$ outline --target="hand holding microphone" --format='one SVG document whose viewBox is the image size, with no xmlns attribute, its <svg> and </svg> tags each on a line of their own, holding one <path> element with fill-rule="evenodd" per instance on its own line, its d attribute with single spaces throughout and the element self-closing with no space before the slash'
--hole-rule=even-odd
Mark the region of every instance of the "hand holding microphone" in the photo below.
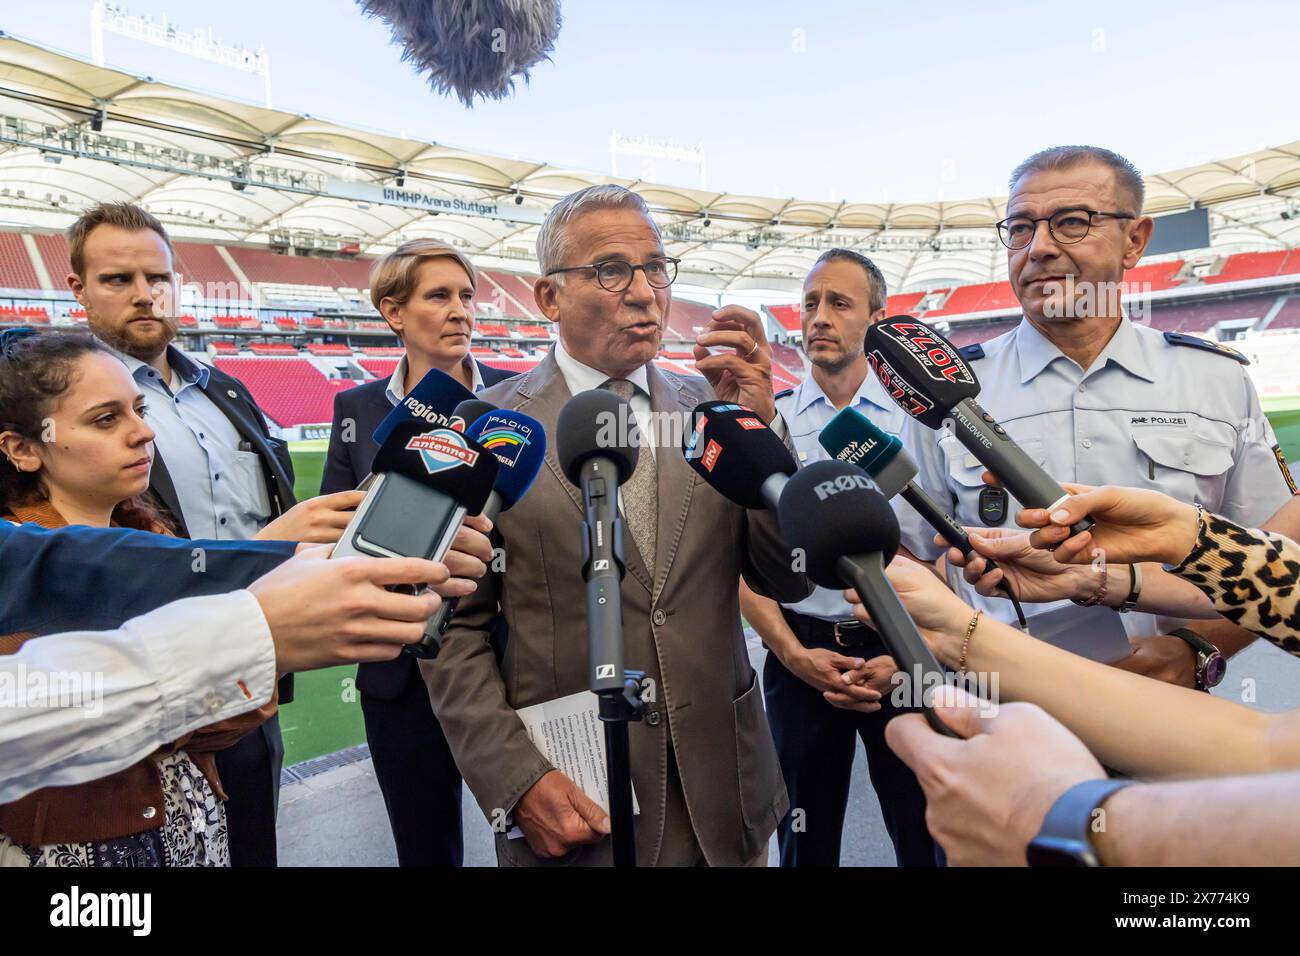
<svg viewBox="0 0 1300 956">
<path fill-rule="evenodd" d="M 939 332 L 908 316 L 887 318 L 869 327 L 866 336 L 867 357 L 878 377 L 901 408 L 928 428 L 939 429 L 950 421 L 954 437 L 997 477 L 1010 493 L 1026 508 L 1055 510 L 1067 492 L 1017 445 L 1003 427 L 974 400 L 980 389 L 975 374 L 953 346 Z M 1086 516 L 1076 520 L 1072 530 L 1079 535 L 1092 524 Z"/>
<path fill-rule="evenodd" d="M 888 499 L 899 493 L 925 521 L 938 531 L 936 543 L 946 542 L 964 557 L 969 557 L 973 549 L 968 533 L 914 481 L 918 468 L 897 438 L 885 432 L 856 410 L 847 407 L 831 419 L 819 436 L 819 443 L 838 460 L 856 465 L 868 474 Z M 1004 576 L 997 585 L 1011 601 L 1022 629 L 1027 625 L 1016 592 Z M 992 559 L 985 559 L 985 573 L 997 570 Z"/>
</svg>

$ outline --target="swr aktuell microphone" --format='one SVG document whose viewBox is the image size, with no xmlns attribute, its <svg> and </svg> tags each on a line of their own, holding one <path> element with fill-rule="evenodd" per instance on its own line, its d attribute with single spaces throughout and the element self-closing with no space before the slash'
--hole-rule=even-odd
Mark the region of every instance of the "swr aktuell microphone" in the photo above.
<svg viewBox="0 0 1300 956">
<path fill-rule="evenodd" d="M 460 403 L 455 410 L 456 415 L 468 417 L 476 411 L 480 412 L 466 429 L 466 435 L 493 454 L 497 460 L 498 468 L 491 492 L 481 513 L 495 523 L 500 513 L 507 511 L 525 495 L 534 482 L 543 464 L 546 450 L 546 436 L 542 423 L 521 412 L 495 409 L 490 403 L 473 400 Z M 454 597 L 445 600 L 427 624 L 422 640 L 403 648 L 417 658 L 430 659 L 436 656 L 460 599 Z"/>
<path fill-rule="evenodd" d="M 834 416 L 819 435 L 819 444 L 837 460 L 856 465 L 875 481 L 881 493 L 890 498 L 898 494 L 951 545 L 968 558 L 974 551 L 967 532 L 914 481 L 918 469 L 898 438 L 885 432 L 863 415 L 849 406 Z M 1012 602 L 1022 628 L 1026 626 L 1023 611 L 1009 581 L 1005 577 L 999 586 Z M 996 562 L 986 557 L 987 573 L 997 569 Z"/>
<path fill-rule="evenodd" d="M 1052 509 L 1068 496 L 1064 489 L 1017 445 L 1001 425 L 974 400 L 980 389 L 975 373 L 946 338 L 930 327 L 908 316 L 889 317 L 869 327 L 866 336 L 867 357 L 881 382 L 900 407 L 927 427 L 938 430 L 950 419 L 956 437 L 1025 508 Z M 1073 535 L 1088 530 L 1094 522 L 1084 517 L 1071 528 Z"/>
<path fill-rule="evenodd" d="M 688 464 L 703 480 L 727 499 L 748 509 L 770 508 L 776 510 L 781 492 L 789 476 L 796 472 L 797 464 L 784 443 L 753 411 L 735 403 L 713 401 L 699 404 L 693 412 L 694 429 L 686 440 L 684 455 Z"/>
<path fill-rule="evenodd" d="M 604 725 L 613 859 L 616 867 L 636 866 L 628 722 L 641 720 L 641 672 L 625 670 L 621 590 L 624 572 L 623 524 L 618 511 L 618 488 L 629 480 L 636 469 L 640 448 L 625 441 L 632 430 L 625 426 L 635 421 L 630 404 L 611 392 L 599 389 L 580 393 L 564 405 L 556 426 L 557 459 L 568 480 L 581 490 L 583 505 L 583 576 L 586 581 L 590 690 L 599 695 L 599 715 Z M 621 442 L 610 443 L 611 434 Z"/>
<path fill-rule="evenodd" d="M 820 461 L 804 467 L 789 479 L 781 494 L 778 512 L 783 537 L 789 546 L 803 550 L 808 576 L 815 584 L 832 589 L 854 588 L 870 613 L 873 622 L 891 656 L 921 696 L 926 688 L 942 686 L 944 673 L 883 572 L 896 553 L 900 538 L 899 526 L 887 500 L 859 468 L 839 461 Z M 926 703 L 923 708 L 927 720 L 938 733 L 955 736 Z"/>
</svg>

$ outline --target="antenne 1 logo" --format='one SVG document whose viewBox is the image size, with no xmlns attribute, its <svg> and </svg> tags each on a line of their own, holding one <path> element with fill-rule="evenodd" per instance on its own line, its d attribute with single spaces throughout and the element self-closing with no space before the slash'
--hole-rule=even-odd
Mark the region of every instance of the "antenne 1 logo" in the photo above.
<svg viewBox="0 0 1300 956">
<path fill-rule="evenodd" d="M 450 429 L 440 429 L 414 436 L 407 442 L 406 450 L 418 452 L 429 474 L 434 474 L 464 465 L 472 467 L 478 459 L 479 452 L 468 447 L 465 436 Z"/>
</svg>

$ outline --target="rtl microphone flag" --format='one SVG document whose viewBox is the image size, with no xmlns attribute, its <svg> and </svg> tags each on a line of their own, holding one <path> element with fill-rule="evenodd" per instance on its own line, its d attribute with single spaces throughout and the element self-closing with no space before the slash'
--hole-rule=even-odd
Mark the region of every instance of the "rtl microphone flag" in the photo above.
<svg viewBox="0 0 1300 956">
<path fill-rule="evenodd" d="M 752 410 L 734 403 L 715 401 L 700 404 L 694 411 L 694 429 L 686 440 L 684 455 L 689 466 L 707 483 L 727 499 L 751 510 L 773 506 L 786 477 L 795 473 L 798 466 L 784 443 Z"/>
<path fill-rule="evenodd" d="M 463 432 L 467 423 L 465 419 L 454 414 L 457 407 L 462 401 L 474 401 L 476 395 L 449 375 L 435 368 L 426 373 L 416 385 L 380 423 L 373 434 L 375 442 L 382 446 L 393 429 L 401 422 L 418 421 L 426 428 L 441 427 Z"/>
</svg>

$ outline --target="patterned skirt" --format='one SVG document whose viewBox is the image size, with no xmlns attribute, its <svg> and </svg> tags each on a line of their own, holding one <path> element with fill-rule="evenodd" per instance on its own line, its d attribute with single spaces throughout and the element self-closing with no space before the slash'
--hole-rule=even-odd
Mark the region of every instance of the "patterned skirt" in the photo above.
<svg viewBox="0 0 1300 956">
<path fill-rule="evenodd" d="M 189 867 L 230 865 L 225 809 L 201 772 L 183 750 L 158 759 L 156 763 L 162 778 L 166 815 L 161 828 L 127 836 L 89 843 L 28 846 L 16 843 L 0 832 L 0 866 Z"/>
</svg>

